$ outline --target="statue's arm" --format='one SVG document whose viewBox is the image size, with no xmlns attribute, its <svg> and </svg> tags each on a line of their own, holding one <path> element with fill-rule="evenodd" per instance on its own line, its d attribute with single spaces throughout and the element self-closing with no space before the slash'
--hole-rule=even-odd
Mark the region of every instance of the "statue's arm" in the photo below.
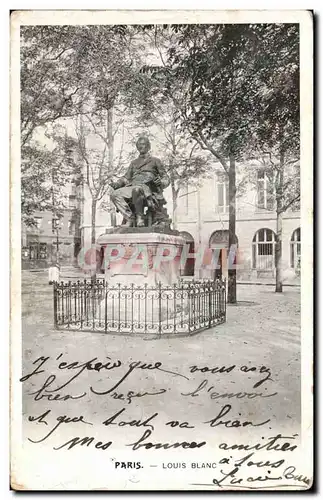
<svg viewBox="0 0 323 500">
<path fill-rule="evenodd" d="M 120 178 L 115 182 L 112 184 L 111 185 L 114 189 L 118 189 L 125 186 L 129 182 L 131 182 L 133 173 L 133 168 L 132 163 L 131 163 L 126 172 L 124 176 Z"/>
<path fill-rule="evenodd" d="M 169 186 L 170 182 L 169 176 L 168 176 L 164 167 L 162 163 L 159 159 L 156 159 L 156 164 L 158 172 L 158 174 L 160 178 L 160 184 L 163 189 L 167 188 Z"/>
</svg>

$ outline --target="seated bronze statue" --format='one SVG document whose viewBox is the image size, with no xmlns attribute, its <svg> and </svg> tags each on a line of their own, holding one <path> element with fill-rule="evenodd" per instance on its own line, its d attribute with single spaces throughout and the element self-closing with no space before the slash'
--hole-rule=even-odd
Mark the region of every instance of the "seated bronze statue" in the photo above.
<svg viewBox="0 0 323 500">
<path fill-rule="evenodd" d="M 163 189 L 169 185 L 169 179 L 163 166 L 159 159 L 150 155 L 149 153 L 151 146 L 148 138 L 144 137 L 140 137 L 136 144 L 139 153 L 139 157 L 132 161 L 125 175 L 121 178 L 111 184 L 113 191 L 110 196 L 116 208 L 123 216 L 123 227 L 164 226 L 170 227 L 170 221 L 165 207 L 166 201 L 163 195 Z"/>
</svg>

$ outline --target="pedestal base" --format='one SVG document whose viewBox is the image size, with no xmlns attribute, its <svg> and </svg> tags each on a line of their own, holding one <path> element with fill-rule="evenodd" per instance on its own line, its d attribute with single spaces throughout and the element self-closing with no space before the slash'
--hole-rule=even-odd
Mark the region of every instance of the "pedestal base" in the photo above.
<svg viewBox="0 0 323 500">
<path fill-rule="evenodd" d="M 134 285 L 128 286 L 120 283 L 117 285 L 113 285 L 108 288 L 104 299 L 100 301 L 99 310 L 95 316 L 100 316 L 101 320 L 105 322 L 107 330 L 112 332 L 128 334 L 133 333 L 158 334 L 158 335 L 170 333 L 185 333 L 189 332 L 189 295 L 188 291 L 175 285 L 170 286 L 159 284 L 155 287 L 146 285 L 140 286 Z"/>
<path fill-rule="evenodd" d="M 139 284 L 156 285 L 160 282 L 166 285 L 177 283 L 180 273 L 180 262 L 182 250 L 185 243 L 184 239 L 176 234 L 166 234 L 158 232 L 127 232 L 122 234 L 116 233 L 104 234 L 99 237 L 98 243 L 104 250 L 104 258 L 105 280 L 112 284 L 116 283 L 129 284 Z"/>
</svg>

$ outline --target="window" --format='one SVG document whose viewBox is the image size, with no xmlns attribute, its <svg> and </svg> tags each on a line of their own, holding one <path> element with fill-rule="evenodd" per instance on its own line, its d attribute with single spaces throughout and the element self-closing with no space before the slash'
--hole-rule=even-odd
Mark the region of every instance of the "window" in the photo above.
<svg viewBox="0 0 323 500">
<path fill-rule="evenodd" d="M 71 209 L 76 208 L 76 195 L 72 194 L 73 195 L 69 195 L 69 208 Z"/>
<path fill-rule="evenodd" d="M 184 269 L 180 268 L 180 275 L 183 276 L 194 276 L 195 257 L 191 257 L 186 259 L 185 265 Z M 190 233 L 186 232 L 180 232 L 180 236 L 184 238 L 185 242 L 185 243 L 188 247 L 188 253 L 190 254 L 194 254 L 194 251 L 195 245 L 193 236 Z"/>
<path fill-rule="evenodd" d="M 268 210 L 274 210 L 274 188 L 273 175 L 270 173 L 260 169 L 257 173 L 257 204 L 258 208 Z"/>
<path fill-rule="evenodd" d="M 42 219 L 44 218 L 40 217 L 35 217 L 35 222 L 37 230 L 38 229 L 40 229 L 42 224 Z"/>
<path fill-rule="evenodd" d="M 75 231 L 75 223 L 72 219 L 71 221 L 70 219 L 68 227 L 69 233 L 69 235 L 73 235 Z"/>
<path fill-rule="evenodd" d="M 28 254 L 25 247 L 24 251 L 25 253 L 24 257 L 33 260 L 39 260 L 39 259 L 43 260 L 47 259 L 48 254 L 47 251 L 47 245 L 46 243 L 42 243 L 34 242 L 29 245 L 28 250 Z"/>
<path fill-rule="evenodd" d="M 31 243 L 29 247 L 29 255 L 31 260 L 35 260 L 37 259 L 38 251 L 38 244 L 36 243 Z"/>
<path fill-rule="evenodd" d="M 290 243 L 290 254 L 291 268 L 298 269 L 300 269 L 301 253 L 301 232 L 300 228 L 297 228 L 292 234 L 291 240 Z"/>
<path fill-rule="evenodd" d="M 39 245 L 39 249 L 38 258 L 41 259 L 47 259 L 47 244 L 45 243 L 40 243 Z"/>
<path fill-rule="evenodd" d="M 264 270 L 270 270 L 274 269 L 275 265 L 275 246 L 276 238 L 275 234 L 272 230 L 265 228 L 258 230 L 253 239 L 252 250 L 252 265 L 253 269 Z"/>
<path fill-rule="evenodd" d="M 226 174 L 219 173 L 216 178 L 217 200 L 217 208 L 219 212 L 224 213 L 229 211 L 229 184 L 228 179 Z"/>
<path fill-rule="evenodd" d="M 228 266 L 230 262 L 234 265 L 238 264 L 237 263 L 237 252 L 230 254 L 233 250 L 229 248 L 229 231 L 225 229 L 221 230 L 217 230 L 211 234 L 209 241 L 209 247 L 213 250 L 213 262 L 216 266 L 213 275 L 214 279 L 221 277 L 224 273 L 224 263 L 227 259 Z M 234 243 L 237 251 L 238 245 L 238 239 L 235 234 Z M 215 258 L 217 258 L 217 262 L 214 261 Z"/>
</svg>

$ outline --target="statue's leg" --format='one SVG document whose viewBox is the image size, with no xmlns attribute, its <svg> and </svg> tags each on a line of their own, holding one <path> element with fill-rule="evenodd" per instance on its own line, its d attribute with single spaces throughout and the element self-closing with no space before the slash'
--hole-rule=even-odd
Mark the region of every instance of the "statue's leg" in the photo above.
<svg viewBox="0 0 323 500">
<path fill-rule="evenodd" d="M 128 201 L 131 199 L 131 190 L 127 187 L 125 188 L 121 188 L 116 190 L 112 192 L 110 196 L 111 200 L 114 204 L 119 212 L 120 212 L 127 221 L 123 225 L 131 227 L 134 222 L 134 215 L 130 208 Z"/>
<path fill-rule="evenodd" d="M 139 186 L 135 186 L 132 190 L 132 202 L 135 208 L 136 218 L 137 227 L 141 227 L 145 226 L 144 213 L 144 207 L 145 197 L 143 189 Z"/>
</svg>

